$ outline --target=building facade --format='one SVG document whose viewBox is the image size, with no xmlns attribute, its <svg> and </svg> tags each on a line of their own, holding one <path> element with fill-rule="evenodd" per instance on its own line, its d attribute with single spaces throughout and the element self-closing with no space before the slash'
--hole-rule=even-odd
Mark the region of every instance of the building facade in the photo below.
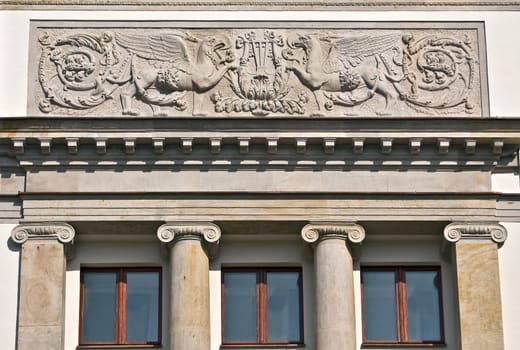
<svg viewBox="0 0 520 350">
<path fill-rule="evenodd" d="M 369 12 L 364 5 L 350 2 L 318 4 L 308 2 L 275 4 L 138 2 L 103 4 L 92 0 L 66 4 L 0 1 L 2 33 L 0 120 L 0 220 L 2 276 L 0 334 L 4 349 L 65 349 L 150 348 L 187 350 L 304 348 L 309 350 L 404 349 L 439 347 L 450 350 L 515 350 L 520 344 L 515 334 L 520 325 L 517 270 L 520 229 L 518 222 L 518 150 L 520 135 L 516 33 L 519 18 L 516 2 L 465 3 L 456 1 L 442 4 L 374 2 Z"/>
</svg>

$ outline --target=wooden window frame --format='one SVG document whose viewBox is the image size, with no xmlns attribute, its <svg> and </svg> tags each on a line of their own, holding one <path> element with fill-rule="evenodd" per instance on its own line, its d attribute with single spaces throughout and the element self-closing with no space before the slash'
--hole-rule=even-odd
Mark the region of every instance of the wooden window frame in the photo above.
<svg viewBox="0 0 520 350">
<path fill-rule="evenodd" d="M 303 276 L 302 269 L 298 267 L 290 267 L 286 268 L 280 267 L 249 267 L 245 268 L 222 268 L 221 273 L 221 331 L 222 347 L 266 347 L 289 346 L 301 346 L 304 344 L 303 297 Z M 256 325 L 257 330 L 256 333 L 257 338 L 255 342 L 225 342 L 224 337 L 225 331 L 224 326 L 225 314 L 224 301 L 225 297 L 224 292 L 224 275 L 229 272 L 247 272 L 256 273 L 256 312 L 257 316 Z M 294 272 L 298 273 L 299 303 L 299 333 L 300 339 L 296 342 L 269 342 L 268 337 L 267 312 L 267 272 Z"/>
<path fill-rule="evenodd" d="M 102 267 L 100 268 L 82 268 L 80 274 L 80 309 L 79 332 L 79 344 L 78 348 L 92 348 L 105 347 L 110 348 L 115 346 L 119 347 L 160 347 L 162 343 L 162 267 Z M 116 273 L 116 299 L 115 338 L 115 342 L 83 342 L 83 326 L 84 284 L 84 273 L 97 273 L 110 272 Z M 126 289 L 127 273 L 132 273 L 134 272 L 149 272 L 158 273 L 159 277 L 158 296 L 158 338 L 157 342 L 126 342 Z"/>
<path fill-rule="evenodd" d="M 363 346 L 367 347 L 388 346 L 405 346 L 422 347 L 445 346 L 444 320 L 443 307 L 441 266 L 405 266 L 361 266 L 361 293 L 362 315 L 362 320 Z M 437 272 L 439 280 L 439 291 L 438 296 L 440 337 L 439 341 L 432 341 L 426 340 L 422 341 L 412 340 L 408 339 L 406 284 L 405 273 L 411 271 L 424 271 Z M 368 271 L 385 272 L 394 272 L 394 276 L 396 311 L 397 333 L 397 340 L 368 340 L 365 335 L 365 313 L 363 273 Z"/>
</svg>

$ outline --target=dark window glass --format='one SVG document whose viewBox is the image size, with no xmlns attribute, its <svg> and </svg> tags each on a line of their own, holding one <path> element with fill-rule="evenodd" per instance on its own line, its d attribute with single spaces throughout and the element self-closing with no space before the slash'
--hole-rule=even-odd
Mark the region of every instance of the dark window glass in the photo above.
<svg viewBox="0 0 520 350">
<path fill-rule="evenodd" d="M 364 343 L 369 344 L 387 343 L 392 344 L 443 344 L 442 312 L 440 279 L 440 269 L 436 267 L 364 267 L 362 271 L 363 305 L 363 333 Z"/>
<path fill-rule="evenodd" d="M 229 272 L 224 274 L 224 342 L 256 342 L 257 338 L 256 331 L 257 307 L 257 295 L 256 291 L 257 281 L 257 274 L 254 272 Z"/>
<path fill-rule="evenodd" d="M 296 272 L 267 272 L 267 312 L 268 340 L 271 342 L 277 342 L 298 343 L 300 336 L 300 326 L 299 322 L 300 318 L 299 292 L 299 274 Z"/>
<path fill-rule="evenodd" d="M 365 329 L 365 338 L 372 341 L 389 340 L 397 341 L 397 317 L 395 283 L 395 273 L 392 271 L 368 271 L 363 273 L 363 282 L 364 294 L 363 301 Z"/>
<path fill-rule="evenodd" d="M 224 311 L 223 326 L 223 344 L 298 344 L 303 342 L 301 329 L 302 325 L 301 274 L 301 269 L 260 269 L 223 269 L 223 307 Z"/>
<path fill-rule="evenodd" d="M 160 268 L 148 269 L 129 268 L 105 269 L 83 269 L 81 273 L 81 297 L 80 344 L 115 345 L 138 344 L 160 344 L 161 274 Z"/>
<path fill-rule="evenodd" d="M 115 342 L 116 318 L 116 282 L 117 276 L 116 272 L 93 272 L 84 275 L 83 325 L 83 338 L 85 342 Z"/>
<path fill-rule="evenodd" d="M 157 343 L 159 339 L 159 314 L 159 272 L 128 272 L 126 282 L 126 340 L 129 342 L 136 342 Z"/>
<path fill-rule="evenodd" d="M 437 271 L 405 271 L 406 291 L 407 318 L 408 332 L 408 338 L 411 340 L 437 341 L 441 341 L 439 297 L 439 276 Z"/>
</svg>

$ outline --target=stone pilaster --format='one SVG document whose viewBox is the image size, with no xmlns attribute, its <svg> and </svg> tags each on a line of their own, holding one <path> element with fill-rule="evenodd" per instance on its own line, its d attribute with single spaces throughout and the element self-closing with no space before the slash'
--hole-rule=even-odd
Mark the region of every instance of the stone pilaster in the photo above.
<svg viewBox="0 0 520 350">
<path fill-rule="evenodd" d="M 315 287 L 316 303 L 316 350 L 354 350 L 356 346 L 355 313 L 353 276 L 353 261 L 351 251 L 355 245 L 359 245 L 364 239 L 365 232 L 362 226 L 351 223 L 328 223 L 324 224 L 308 224 L 301 230 L 302 237 L 306 242 L 314 244 Z M 351 243 L 349 249 L 347 242 Z"/>
<path fill-rule="evenodd" d="M 209 256 L 214 253 L 221 234 L 220 227 L 210 223 L 194 223 L 172 222 L 160 226 L 157 233 L 159 240 L 170 245 L 171 273 L 170 300 L 171 305 L 170 316 L 170 349 L 181 350 L 210 350 L 210 314 L 209 291 Z"/>
<path fill-rule="evenodd" d="M 447 241 L 454 243 L 454 249 L 456 264 L 457 283 L 460 329 L 460 350 L 504 350 L 498 257 L 497 244 L 501 244 L 507 239 L 507 232 L 504 227 L 496 223 L 453 223 L 446 226 L 444 230 L 444 236 Z"/>
<path fill-rule="evenodd" d="M 20 266 L 17 350 L 23 350 L 44 349 L 49 350 L 62 350 L 64 346 L 64 319 L 66 266 L 65 245 L 72 242 L 75 234 L 74 229 L 70 225 L 63 223 L 43 223 L 39 224 L 22 224 L 13 229 L 11 237 L 14 242 L 21 244 L 21 262 Z"/>
</svg>

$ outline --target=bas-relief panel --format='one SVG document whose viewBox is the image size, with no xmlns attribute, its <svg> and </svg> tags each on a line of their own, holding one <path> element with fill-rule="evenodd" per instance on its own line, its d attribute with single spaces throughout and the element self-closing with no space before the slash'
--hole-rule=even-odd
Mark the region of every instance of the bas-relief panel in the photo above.
<svg viewBox="0 0 520 350">
<path fill-rule="evenodd" d="M 489 115 L 488 109 L 483 27 L 481 23 L 300 23 L 230 22 L 196 23 L 138 22 L 56 23 L 34 22 L 32 30 L 29 95 L 29 115 L 67 116 L 222 117 L 284 117 L 332 117 L 336 118 L 430 116 L 480 117 Z"/>
</svg>

